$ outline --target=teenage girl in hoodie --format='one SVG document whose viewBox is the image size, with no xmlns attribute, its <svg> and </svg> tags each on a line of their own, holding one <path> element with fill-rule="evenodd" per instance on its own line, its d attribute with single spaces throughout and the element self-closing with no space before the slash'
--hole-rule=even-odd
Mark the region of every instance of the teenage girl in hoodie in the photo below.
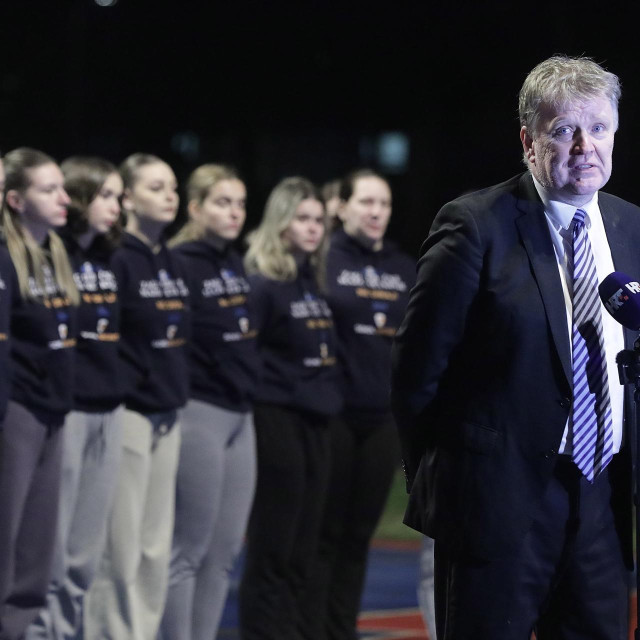
<svg viewBox="0 0 640 640">
<path fill-rule="evenodd" d="M 167 601 L 160 634 L 167 640 L 213 640 L 216 636 L 229 585 L 229 576 L 243 540 L 255 488 L 256 460 L 252 405 L 259 367 L 255 323 L 250 304 L 251 293 L 241 258 L 232 246 L 242 230 L 246 215 L 246 188 L 232 168 L 207 163 L 191 173 L 187 186 L 189 220 L 170 244 L 182 263 L 191 295 L 192 331 L 189 352 L 190 395 L 181 419 L 181 444 L 176 493 L 176 517 Z"/>
<path fill-rule="evenodd" d="M 340 410 L 341 399 L 336 378 L 335 336 L 332 315 L 321 289 L 326 220 L 324 206 L 312 184 L 302 178 L 288 178 L 276 186 L 269 197 L 261 225 L 252 235 L 245 260 L 258 321 L 259 345 L 262 358 L 262 379 L 256 395 L 255 418 L 258 455 L 258 482 L 249 529 L 246 562 L 240 593 L 240 626 L 243 640 L 261 639 L 286 640 L 300 637 L 300 596 L 304 593 L 309 569 L 315 553 L 329 466 L 329 445 L 328 418 Z"/>
<path fill-rule="evenodd" d="M 344 226 L 333 233 L 327 260 L 328 299 L 334 315 L 339 344 L 338 352 L 345 400 L 344 410 L 331 426 L 331 475 L 318 554 L 304 606 L 309 637 L 319 640 L 354 640 L 366 566 L 369 543 L 384 507 L 393 476 L 400 459 L 397 437 L 389 406 L 390 349 L 393 336 L 403 317 L 415 271 L 414 262 L 384 237 L 391 214 L 391 191 L 386 179 L 367 169 L 353 172 L 341 184 L 338 214 Z"/>
<path fill-rule="evenodd" d="M 64 188 L 63 174 L 54 160 L 42 152 L 27 147 L 8 152 L 4 159 L 6 175 L 5 194 L 2 212 L 2 231 L 12 262 L 8 277 L 12 290 L 11 319 L 11 384 L 10 397 L 0 433 L 0 638 L 19 638 L 44 605 L 52 568 L 58 507 L 63 425 L 65 416 L 72 406 L 73 350 L 75 343 L 75 308 L 79 298 L 64 245 L 54 231 L 66 223 L 69 198 Z"/>
<path fill-rule="evenodd" d="M 177 181 L 169 165 L 154 155 L 138 153 L 126 158 L 119 169 L 124 185 L 122 205 L 127 217 L 126 230 L 120 247 L 113 256 L 112 266 L 118 282 L 121 311 L 120 373 L 124 387 L 123 448 L 115 495 L 107 527 L 106 545 L 100 569 L 85 599 L 85 637 L 151 640 L 156 637 L 165 602 L 174 518 L 175 482 L 179 450 L 178 409 L 186 403 L 188 388 L 188 374 L 185 345 L 188 326 L 188 290 L 176 258 L 170 253 L 163 240 L 163 230 L 175 219 L 178 205 Z"/>
<path fill-rule="evenodd" d="M 75 282 L 82 298 L 78 311 L 78 334 L 74 396 L 74 409 L 65 417 L 64 446 L 57 547 L 54 577 L 49 589 L 47 604 L 27 633 L 27 639 L 76 637 L 81 627 L 83 598 L 91 583 L 103 550 L 106 522 L 116 481 L 121 450 L 122 401 L 123 393 L 118 358 L 119 334 L 119 310 L 117 282 L 111 266 L 111 258 L 121 236 L 119 200 L 122 194 L 122 180 L 115 166 L 103 159 L 92 157 L 71 157 L 60 165 L 65 178 L 65 188 L 71 199 L 66 226 L 60 231 L 71 262 Z"/>
</svg>

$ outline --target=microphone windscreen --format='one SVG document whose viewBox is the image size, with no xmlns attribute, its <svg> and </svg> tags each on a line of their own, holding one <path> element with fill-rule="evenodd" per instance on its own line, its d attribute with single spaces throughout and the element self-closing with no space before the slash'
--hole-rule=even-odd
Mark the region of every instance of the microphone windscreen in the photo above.
<svg viewBox="0 0 640 640">
<path fill-rule="evenodd" d="M 625 274 L 618 272 L 613 272 L 602 281 L 599 286 L 599 295 L 605 307 L 615 320 L 627 328 L 637 331 L 640 330 L 640 284 Z"/>
</svg>

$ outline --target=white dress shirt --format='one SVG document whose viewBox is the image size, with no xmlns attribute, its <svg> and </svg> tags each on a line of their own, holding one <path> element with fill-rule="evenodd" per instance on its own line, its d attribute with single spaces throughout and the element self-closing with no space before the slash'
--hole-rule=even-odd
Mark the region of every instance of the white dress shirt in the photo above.
<svg viewBox="0 0 640 640">
<path fill-rule="evenodd" d="M 564 295 L 570 347 L 572 330 L 572 274 L 568 272 L 568 258 L 572 251 L 572 232 L 571 223 L 578 207 L 586 212 L 585 223 L 593 254 L 599 283 L 615 270 L 598 203 L 597 191 L 587 204 L 579 207 L 552 200 L 539 182 L 534 177 L 534 185 L 544 205 L 546 219 L 554 246 Z M 613 426 L 613 452 L 617 454 L 621 445 L 623 426 L 624 389 L 619 380 L 616 356 L 624 348 L 624 339 L 623 328 L 606 310 L 601 303 L 601 311 Z M 572 450 L 571 427 L 571 414 L 570 414 L 558 452 L 570 455 Z"/>
</svg>

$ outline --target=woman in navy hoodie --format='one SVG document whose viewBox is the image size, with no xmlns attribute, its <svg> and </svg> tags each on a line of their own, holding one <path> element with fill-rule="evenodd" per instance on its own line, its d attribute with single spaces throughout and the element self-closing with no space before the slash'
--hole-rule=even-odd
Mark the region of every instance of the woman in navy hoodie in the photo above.
<svg viewBox="0 0 640 640">
<path fill-rule="evenodd" d="M 78 335 L 74 397 L 74 408 L 65 419 L 62 478 L 55 571 L 47 599 L 47 605 L 27 634 L 27 639 L 76 637 L 81 626 L 83 598 L 93 578 L 103 550 L 106 521 L 116 481 L 121 449 L 122 399 L 123 392 L 118 364 L 119 324 L 118 286 L 110 262 L 121 235 L 119 200 L 123 191 L 122 180 L 115 166 L 103 159 L 91 157 L 71 157 L 60 165 L 65 178 L 65 188 L 71 199 L 66 226 L 60 232 L 69 255 L 81 301 L 78 311 Z"/>
<path fill-rule="evenodd" d="M 328 475 L 329 453 L 328 418 L 340 410 L 341 399 L 336 378 L 335 336 L 331 312 L 321 292 L 323 247 L 326 237 L 326 217 L 324 207 L 314 186 L 303 178 L 287 178 L 275 187 L 268 199 L 261 225 L 251 236 L 245 263 L 248 272 L 258 321 L 259 345 L 262 358 L 262 379 L 256 395 L 255 416 L 258 457 L 258 483 L 249 527 L 246 563 L 240 593 L 240 623 L 242 640 L 264 639 L 285 640 L 300 637 L 300 597 L 305 589 L 309 567 L 314 556 Z"/>
<path fill-rule="evenodd" d="M 137 153 L 127 158 L 120 167 L 124 188 L 122 204 L 127 217 L 126 230 L 120 248 L 113 254 L 112 267 L 118 281 L 120 308 L 120 374 L 124 387 L 123 448 L 115 495 L 107 527 L 107 541 L 101 566 L 85 600 L 85 637 L 151 640 L 156 637 L 165 601 L 174 518 L 175 482 L 179 449 L 178 409 L 187 401 L 188 375 L 185 344 L 188 325 L 188 291 L 177 261 L 162 240 L 163 230 L 175 219 L 178 205 L 176 177 L 168 164 L 153 155 Z"/>
<path fill-rule="evenodd" d="M 11 383 L 10 398 L 0 433 L 0 638 L 19 638 L 44 605 L 51 574 L 54 549 L 62 452 L 62 427 L 66 414 L 72 407 L 73 349 L 75 345 L 75 308 L 79 298 L 63 242 L 53 231 L 66 223 L 69 198 L 64 188 L 63 174 L 53 159 L 38 150 L 20 147 L 5 156 L 6 185 L 2 216 L 2 231 L 12 262 L 9 279 L 12 283 L 11 338 Z"/>
<path fill-rule="evenodd" d="M 254 320 L 250 305 L 250 291 L 241 258 L 231 246 L 241 232 L 245 219 L 246 188 L 233 169 L 208 163 L 191 173 L 187 186 L 189 221 L 169 244 L 182 262 L 191 296 L 192 330 L 189 352 L 190 396 L 181 418 L 181 444 L 176 493 L 176 515 L 167 602 L 160 635 L 168 640 L 211 640 L 215 638 L 228 589 L 231 569 L 242 544 L 255 488 L 256 460 L 252 405 L 259 367 Z"/>
<path fill-rule="evenodd" d="M 338 214 L 344 226 L 332 235 L 327 262 L 328 299 L 334 315 L 339 343 L 339 360 L 345 397 L 345 409 L 331 425 L 332 469 L 318 554 L 305 603 L 308 637 L 316 639 L 353 640 L 357 637 L 356 626 L 370 540 L 385 504 L 394 472 L 400 463 L 399 445 L 389 406 L 390 347 L 393 337 L 403 317 L 410 288 L 414 283 L 415 263 L 384 237 L 391 214 L 391 190 L 386 180 L 371 170 L 360 170 L 347 175 L 341 186 Z"/>
</svg>

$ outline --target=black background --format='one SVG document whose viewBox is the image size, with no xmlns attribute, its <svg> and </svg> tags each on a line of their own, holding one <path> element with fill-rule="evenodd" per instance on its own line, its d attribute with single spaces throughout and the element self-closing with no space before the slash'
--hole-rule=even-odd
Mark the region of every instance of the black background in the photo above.
<svg viewBox="0 0 640 640">
<path fill-rule="evenodd" d="M 98 7 L 93 0 L 0 0 L 0 146 L 4 152 L 22 144 L 41 148 L 59 160 L 76 153 L 102 155 L 117 163 L 135 150 L 156 153 L 171 163 L 181 181 L 200 163 L 218 161 L 234 164 L 246 179 L 249 195 L 247 230 L 257 224 L 268 192 L 282 176 L 300 174 L 320 183 L 357 166 L 376 164 L 365 149 L 382 132 L 401 131 L 411 140 L 408 170 L 390 178 L 394 193 L 394 215 L 390 231 L 410 253 L 416 251 L 440 205 L 462 192 L 501 181 L 522 170 L 516 96 L 525 76 L 536 63 L 555 53 L 590 55 L 621 77 L 623 90 L 612 177 L 607 190 L 632 201 L 640 200 L 637 176 L 640 96 L 640 36 L 635 3 L 597 3 L 369 2 L 213 2 L 120 0 L 112 7 Z M 200 141 L 196 152 L 179 151 L 174 137 L 186 134 Z"/>
</svg>

